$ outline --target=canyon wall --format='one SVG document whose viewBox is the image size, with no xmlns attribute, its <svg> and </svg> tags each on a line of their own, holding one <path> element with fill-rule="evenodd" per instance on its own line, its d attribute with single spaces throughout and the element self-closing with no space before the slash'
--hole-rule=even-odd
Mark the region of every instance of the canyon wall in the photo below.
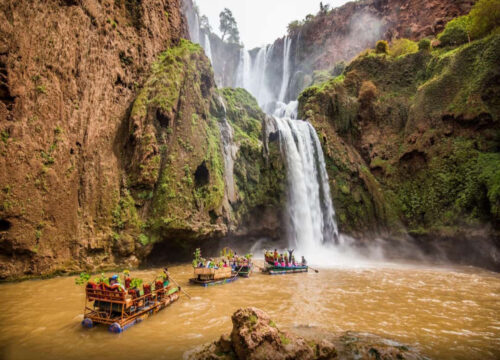
<svg viewBox="0 0 500 360">
<path fill-rule="evenodd" d="M 61 270 L 78 270 L 87 262 L 89 266 L 115 264 L 111 240 L 112 210 L 121 202 L 120 188 L 124 181 L 121 151 L 123 124 L 135 95 L 148 73 L 151 64 L 160 52 L 178 43 L 181 37 L 187 37 L 187 29 L 178 0 L 148 1 L 99 1 L 95 0 L 41 1 L 7 1 L 0 3 L 0 65 L 1 73 L 0 130 L 3 138 L 0 144 L 1 223 L 0 234 L 0 277 L 39 274 Z M 136 265 L 137 259 L 132 255 L 127 262 Z"/>
<path fill-rule="evenodd" d="M 399 57 L 370 53 L 361 55 L 348 65 L 343 74 L 304 90 L 300 97 L 300 116 L 314 125 L 322 141 L 327 160 L 332 192 L 341 230 L 361 238 L 370 233 L 391 238 L 403 237 L 407 239 L 406 232 L 430 255 L 445 255 L 454 260 L 498 269 L 500 265 L 500 211 L 500 103 L 498 99 L 500 68 L 500 35 L 492 35 L 455 49 L 425 50 Z"/>
<path fill-rule="evenodd" d="M 189 38 L 187 24 L 179 0 L 159 1 L 64 1 L 51 2 L 6 1 L 1 4 L 0 45 L 0 278 L 16 278 L 84 270 L 94 271 L 122 266 L 133 267 L 145 262 L 168 255 L 177 260 L 191 255 L 191 249 L 201 242 L 234 233 L 239 236 L 256 236 L 279 231 L 280 222 L 278 218 L 283 188 L 275 178 L 278 149 L 265 154 L 261 138 L 265 116 L 249 94 L 216 90 L 212 68 L 201 47 L 182 38 Z M 225 156 L 221 124 L 235 131 L 231 160 L 234 164 L 234 191 L 230 199 L 227 193 Z M 275 205 L 276 211 L 265 210 Z"/>
</svg>

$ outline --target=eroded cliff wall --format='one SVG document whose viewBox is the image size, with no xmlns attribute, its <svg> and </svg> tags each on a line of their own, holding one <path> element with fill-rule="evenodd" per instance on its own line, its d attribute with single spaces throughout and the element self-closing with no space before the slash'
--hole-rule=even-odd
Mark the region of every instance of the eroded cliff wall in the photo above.
<svg viewBox="0 0 500 360">
<path fill-rule="evenodd" d="M 0 124 L 0 180 L 1 188 L 0 211 L 0 277 L 47 273 L 57 270 L 77 270 L 84 264 L 114 264 L 111 237 L 112 211 L 121 202 L 120 186 L 126 179 L 121 175 L 123 166 L 120 148 L 126 130 L 123 126 L 134 97 L 148 73 L 152 62 L 160 52 L 178 43 L 181 37 L 188 36 L 178 0 L 138 1 L 129 0 L 17 1 L 6 0 L 0 3 L 0 71 L 1 75 Z M 130 258 L 130 263 L 136 263 L 136 259 Z"/>
</svg>

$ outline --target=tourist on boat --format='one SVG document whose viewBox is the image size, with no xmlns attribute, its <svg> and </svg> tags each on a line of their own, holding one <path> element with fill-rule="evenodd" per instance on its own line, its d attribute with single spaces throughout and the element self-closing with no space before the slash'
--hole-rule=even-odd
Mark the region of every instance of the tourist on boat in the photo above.
<svg viewBox="0 0 500 360">
<path fill-rule="evenodd" d="M 295 266 L 293 267 L 297 266 L 296 262 L 295 261 L 295 257 L 293 256 L 291 256 L 291 262 L 292 266 Z"/>
<path fill-rule="evenodd" d="M 278 253 L 276 248 L 274 251 L 274 260 L 277 261 L 278 259 Z"/>
<path fill-rule="evenodd" d="M 302 266 L 306 266 L 307 264 L 307 262 L 304 256 L 302 256 L 301 262 Z"/>
<path fill-rule="evenodd" d="M 119 278 L 116 274 L 109 278 L 109 283 L 110 287 L 114 288 L 118 288 L 123 291 L 125 291 L 125 287 L 119 283 Z"/>
<path fill-rule="evenodd" d="M 292 263 L 292 261 L 294 249 L 288 249 L 289 258 L 289 262 Z"/>
</svg>

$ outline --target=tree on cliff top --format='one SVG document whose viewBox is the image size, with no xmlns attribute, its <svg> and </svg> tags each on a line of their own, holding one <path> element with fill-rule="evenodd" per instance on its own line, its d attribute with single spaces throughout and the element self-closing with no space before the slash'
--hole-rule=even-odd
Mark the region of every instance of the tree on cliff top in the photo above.
<svg viewBox="0 0 500 360">
<path fill-rule="evenodd" d="M 211 33 L 212 31 L 212 29 L 210 25 L 208 17 L 205 15 L 204 15 L 200 17 L 200 29 L 206 33 Z"/>
<path fill-rule="evenodd" d="M 222 41 L 224 41 L 225 35 L 229 35 L 228 42 L 235 43 L 239 43 L 240 39 L 239 36 L 239 32 L 236 21 L 230 9 L 226 8 L 219 15 L 220 20 L 220 24 L 219 29 L 222 33 Z"/>
</svg>

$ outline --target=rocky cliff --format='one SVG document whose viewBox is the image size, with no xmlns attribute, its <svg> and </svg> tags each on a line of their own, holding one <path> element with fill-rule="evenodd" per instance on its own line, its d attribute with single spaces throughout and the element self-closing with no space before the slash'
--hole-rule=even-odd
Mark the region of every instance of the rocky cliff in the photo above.
<svg viewBox="0 0 500 360">
<path fill-rule="evenodd" d="M 3 2 L 1 6 L 0 45 L 1 94 L 0 109 L 0 279 L 83 270 L 93 271 L 120 266 L 135 266 L 164 254 L 190 255 L 191 249 L 202 240 L 222 238 L 229 233 L 256 236 L 266 230 L 279 231 L 278 215 L 283 189 L 275 170 L 277 150 L 264 154 L 264 144 L 260 141 L 265 117 L 253 98 L 246 91 L 216 90 L 212 68 L 201 47 L 182 39 L 189 37 L 179 1 L 87 1 L 32 2 Z M 226 157 L 234 164 L 233 184 L 227 184 Z M 235 134 L 225 144 L 224 129 Z M 268 208 L 277 208 L 262 222 Z M 225 145 L 234 149 L 229 155 L 225 151 Z M 234 187 L 232 194 L 228 194 L 228 187 Z"/>
<path fill-rule="evenodd" d="M 290 65 L 292 70 L 286 100 L 295 100 L 302 90 L 323 75 L 322 71 L 332 74 L 338 71 L 334 66 L 340 62 L 348 62 L 362 51 L 373 46 L 376 41 L 382 39 L 389 40 L 405 38 L 416 40 L 427 37 L 433 37 L 442 31 L 447 22 L 458 16 L 468 13 L 474 3 L 474 0 L 416 1 L 390 0 L 364 0 L 353 1 L 332 10 L 321 11 L 314 15 L 308 15 L 304 20 L 292 22 L 289 26 L 289 32 L 288 36 L 292 39 Z M 274 41 L 268 78 L 273 79 L 272 74 L 283 74 L 283 56 L 284 38 Z M 272 90 L 274 84 L 268 84 Z"/>
<path fill-rule="evenodd" d="M 495 268 L 499 266 L 498 250 L 500 243 L 499 221 L 500 197 L 500 141 L 500 104 L 497 97 L 500 72 L 500 35 L 491 35 L 483 39 L 452 49 L 421 50 L 415 53 L 397 57 L 369 52 L 359 56 L 348 66 L 343 74 L 328 81 L 306 89 L 299 98 L 301 116 L 312 122 L 321 137 L 327 159 L 332 191 L 340 225 L 343 231 L 362 237 L 363 233 L 403 235 L 408 231 L 431 254 L 447 253 L 452 259 Z"/>
<path fill-rule="evenodd" d="M 81 268 L 82 264 L 114 264 L 109 237 L 113 211 L 121 201 L 120 187 L 125 180 L 122 175 L 123 165 L 119 147 L 122 141 L 123 125 L 135 95 L 148 73 L 151 64 L 160 52 L 176 44 L 187 32 L 178 0 L 160 1 L 129 1 L 62 0 L 58 1 L 3 1 L 0 5 L 0 67 L 1 77 L 0 130 L 3 138 L 0 144 L 0 180 L 1 188 L 0 215 L 0 277 L 47 273 L 60 269 L 68 270 Z"/>
</svg>

